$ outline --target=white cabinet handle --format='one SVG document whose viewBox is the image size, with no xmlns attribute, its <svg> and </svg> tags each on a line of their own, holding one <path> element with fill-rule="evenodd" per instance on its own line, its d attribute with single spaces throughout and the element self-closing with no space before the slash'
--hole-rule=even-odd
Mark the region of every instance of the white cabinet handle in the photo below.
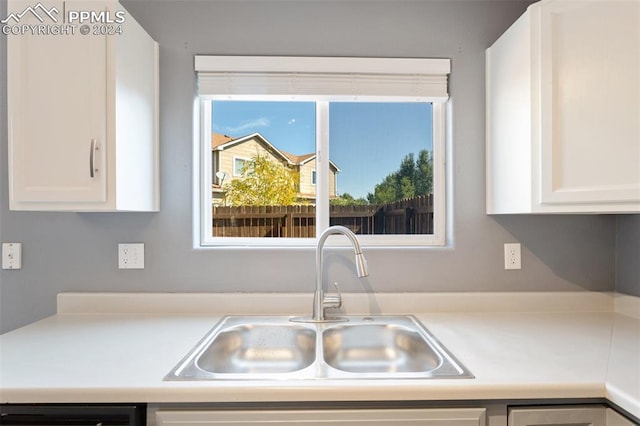
<svg viewBox="0 0 640 426">
<path fill-rule="evenodd" d="M 96 138 L 91 140 L 90 151 L 89 161 L 90 173 L 90 177 L 94 179 L 95 173 L 99 171 L 100 170 L 95 167 L 95 152 L 99 150 L 99 149 Z"/>
</svg>

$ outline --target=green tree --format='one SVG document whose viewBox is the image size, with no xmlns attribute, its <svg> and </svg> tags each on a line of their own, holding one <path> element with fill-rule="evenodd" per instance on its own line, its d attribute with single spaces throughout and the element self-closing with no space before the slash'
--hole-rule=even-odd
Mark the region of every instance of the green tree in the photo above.
<svg viewBox="0 0 640 426">
<path fill-rule="evenodd" d="M 367 199 L 361 198 L 355 199 L 352 195 L 348 193 L 343 193 L 340 197 L 336 198 L 330 200 L 330 205 L 342 206 L 357 205 L 364 205 L 368 204 Z"/>
<path fill-rule="evenodd" d="M 407 176 L 401 178 L 399 182 L 399 186 L 398 197 L 400 199 L 412 198 L 412 197 L 416 196 L 416 192 L 414 183 L 412 177 Z"/>
<path fill-rule="evenodd" d="M 375 192 L 367 194 L 367 198 L 370 204 L 382 204 L 391 202 L 397 200 L 397 195 L 399 191 L 397 187 L 397 173 L 393 173 L 385 177 L 383 181 L 375 186 L 374 191 Z"/>
<path fill-rule="evenodd" d="M 245 166 L 241 178 L 235 179 L 223 185 L 226 203 L 232 206 L 274 206 L 295 205 L 297 197 L 299 177 L 297 172 L 281 164 L 272 162 L 265 156 L 256 154 Z"/>
<path fill-rule="evenodd" d="M 413 153 L 408 153 L 403 159 L 397 172 L 396 171 L 397 177 L 397 182 L 402 182 L 403 180 L 407 180 L 412 183 L 414 178 L 415 172 L 415 162 Z"/>
<path fill-rule="evenodd" d="M 416 161 L 413 153 L 407 154 L 402 160 L 398 170 L 386 176 L 383 181 L 376 185 L 373 192 L 367 195 L 368 201 L 372 204 L 382 204 L 428 194 L 432 192 L 433 184 L 432 160 L 431 155 L 427 150 L 421 150 Z"/>
<path fill-rule="evenodd" d="M 433 192 L 433 168 L 432 153 L 426 150 L 421 150 L 418 155 L 416 162 L 415 176 L 414 181 L 415 185 L 416 195 L 425 195 Z"/>
</svg>

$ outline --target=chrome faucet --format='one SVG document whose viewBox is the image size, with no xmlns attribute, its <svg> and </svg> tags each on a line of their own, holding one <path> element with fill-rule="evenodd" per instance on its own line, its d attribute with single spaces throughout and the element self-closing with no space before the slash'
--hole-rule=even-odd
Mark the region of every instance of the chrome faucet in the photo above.
<svg viewBox="0 0 640 426">
<path fill-rule="evenodd" d="M 316 276 L 315 289 L 313 303 L 313 313 L 311 318 L 299 318 L 293 319 L 293 321 L 308 322 L 327 322 L 344 321 L 340 318 L 327 318 L 325 312 L 326 308 L 338 308 L 342 306 L 342 298 L 336 283 L 335 285 L 338 290 L 338 295 L 326 295 L 323 289 L 323 247 L 328 237 L 332 235 L 342 234 L 349 239 L 354 249 L 355 254 L 356 274 L 359 277 L 363 277 L 368 276 L 368 270 L 366 260 L 361 250 L 360 245 L 356 236 L 352 231 L 343 226 L 332 226 L 328 228 L 319 236 L 316 251 Z"/>
</svg>

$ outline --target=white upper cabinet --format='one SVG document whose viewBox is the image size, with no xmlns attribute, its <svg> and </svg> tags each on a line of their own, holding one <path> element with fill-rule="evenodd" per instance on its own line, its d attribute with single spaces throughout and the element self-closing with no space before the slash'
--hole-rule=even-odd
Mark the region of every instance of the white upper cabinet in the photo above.
<svg viewBox="0 0 640 426">
<path fill-rule="evenodd" d="M 486 52 L 487 112 L 486 156 L 487 160 L 487 214 L 529 213 L 605 213 L 640 212 L 640 0 L 544 0 L 532 5 Z"/>
<path fill-rule="evenodd" d="M 158 211 L 158 45 L 116 1 L 33 1 L 9 0 L 8 5 L 8 26 L 12 28 L 39 27 L 44 30 L 24 30 L 18 34 L 12 33 L 7 36 L 9 175 L 10 210 L 70 211 Z M 83 22 L 79 22 L 73 12 L 88 13 Z"/>
</svg>

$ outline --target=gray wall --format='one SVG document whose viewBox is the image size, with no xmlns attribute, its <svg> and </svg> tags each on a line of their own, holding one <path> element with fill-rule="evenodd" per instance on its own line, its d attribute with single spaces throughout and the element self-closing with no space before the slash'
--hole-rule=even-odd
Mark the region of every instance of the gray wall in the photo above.
<svg viewBox="0 0 640 426">
<path fill-rule="evenodd" d="M 640 215 L 621 215 L 617 217 L 616 236 L 616 290 L 622 293 L 640 296 Z"/>
<path fill-rule="evenodd" d="M 55 313 L 55 294 L 65 291 L 222 292 L 310 292 L 313 285 L 314 254 L 312 250 L 193 250 L 191 236 L 191 177 L 192 106 L 194 98 L 193 54 L 360 56 L 445 57 L 453 59 L 450 86 L 453 125 L 452 178 L 449 182 L 453 197 L 453 239 L 450 247 L 438 249 L 367 250 L 371 276 L 359 281 L 351 273 L 350 257 L 330 255 L 329 279 L 341 281 L 344 291 L 413 292 L 614 290 L 615 275 L 616 216 L 487 216 L 485 212 L 484 168 L 484 51 L 525 9 L 528 2 L 514 1 L 293 1 L 150 1 L 128 0 L 122 3 L 160 44 L 161 212 L 153 214 L 110 213 L 99 214 L 8 212 L 6 108 L 6 66 L 1 66 L 0 131 L 0 204 L 1 241 L 24 243 L 24 268 L 18 271 L 1 271 L 1 329 L 5 331 Z M 117 242 L 144 242 L 146 246 L 146 270 L 117 270 Z M 503 271 L 503 242 L 521 241 L 523 248 L 523 270 Z M 0 58 L 6 58 L 6 39 L 2 39 Z"/>
</svg>

